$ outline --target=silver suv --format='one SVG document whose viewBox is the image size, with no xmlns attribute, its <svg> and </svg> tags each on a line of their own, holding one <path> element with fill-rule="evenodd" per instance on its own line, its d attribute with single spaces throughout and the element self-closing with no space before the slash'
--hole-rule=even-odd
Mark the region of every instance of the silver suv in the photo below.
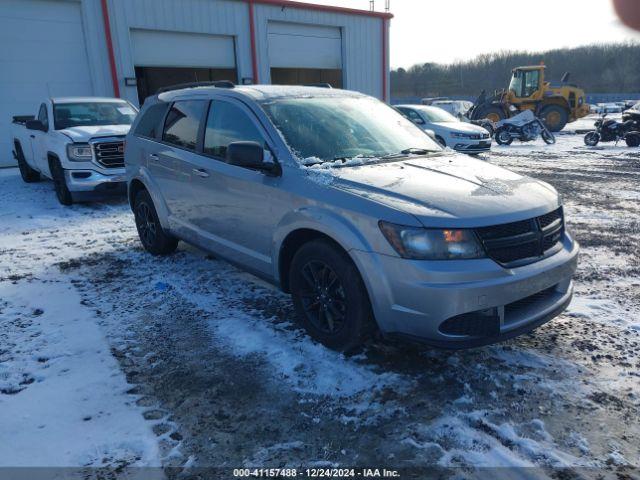
<svg viewBox="0 0 640 480">
<path fill-rule="evenodd" d="M 174 252 L 179 239 L 199 246 L 275 284 L 291 294 L 302 325 L 312 337 L 335 350 L 353 349 L 374 331 L 445 347 L 461 348 L 492 343 L 530 331 L 561 313 L 571 301 L 578 246 L 565 229 L 561 200 L 554 187 L 479 160 L 444 151 L 408 119 L 380 101 L 354 92 L 313 87 L 237 86 L 222 84 L 170 89 L 148 99 L 127 138 L 125 156 L 129 197 L 141 242 L 154 255 Z"/>
</svg>

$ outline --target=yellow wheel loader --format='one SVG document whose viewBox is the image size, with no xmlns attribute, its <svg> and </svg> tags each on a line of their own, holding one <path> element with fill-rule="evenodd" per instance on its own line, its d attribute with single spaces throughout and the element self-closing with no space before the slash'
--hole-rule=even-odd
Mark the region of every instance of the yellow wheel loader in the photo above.
<svg viewBox="0 0 640 480">
<path fill-rule="evenodd" d="M 487 97 L 483 91 L 467 114 L 468 119 L 475 120 L 488 119 L 494 122 L 510 117 L 525 110 L 532 110 L 534 114 L 544 122 L 548 129 L 554 132 L 561 131 L 568 122 L 572 122 L 587 115 L 589 111 L 589 107 L 586 102 L 584 90 L 567 83 L 569 73 L 564 74 L 560 83 L 555 85 L 550 82 L 545 81 L 545 65 L 541 64 L 536 66 L 528 66 L 518 67 L 512 70 L 512 76 L 508 89 L 497 92 L 491 97 Z"/>
</svg>

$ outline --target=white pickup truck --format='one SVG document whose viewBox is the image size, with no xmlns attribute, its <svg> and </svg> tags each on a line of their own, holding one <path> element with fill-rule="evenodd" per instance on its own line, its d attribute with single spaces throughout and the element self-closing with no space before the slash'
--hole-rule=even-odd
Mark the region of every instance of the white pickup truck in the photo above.
<svg viewBox="0 0 640 480">
<path fill-rule="evenodd" d="M 23 180 L 28 183 L 40 180 L 42 176 L 53 180 L 57 197 L 62 205 L 71 205 L 74 200 L 74 193 L 109 190 L 125 190 L 124 139 L 137 113 L 137 109 L 125 100 L 111 98 L 81 97 L 50 98 L 41 104 L 37 116 L 13 116 L 12 133 L 14 150 L 13 154 L 18 163 Z"/>
</svg>

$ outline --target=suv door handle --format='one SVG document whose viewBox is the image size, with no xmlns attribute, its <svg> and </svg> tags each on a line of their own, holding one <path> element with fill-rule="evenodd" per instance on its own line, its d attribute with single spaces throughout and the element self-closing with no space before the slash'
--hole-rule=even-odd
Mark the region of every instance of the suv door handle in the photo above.
<svg viewBox="0 0 640 480">
<path fill-rule="evenodd" d="M 211 175 L 204 169 L 199 169 L 195 168 L 192 170 L 193 174 L 194 174 L 202 178 L 207 178 Z"/>
<path fill-rule="evenodd" d="M 154 161 L 158 161 L 159 159 L 158 155 L 154 154 L 149 154 L 149 159 Z"/>
</svg>

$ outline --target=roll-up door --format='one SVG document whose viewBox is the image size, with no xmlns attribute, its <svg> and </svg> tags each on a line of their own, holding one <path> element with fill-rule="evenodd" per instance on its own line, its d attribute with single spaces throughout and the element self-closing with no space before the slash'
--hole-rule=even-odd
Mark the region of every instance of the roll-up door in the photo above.
<svg viewBox="0 0 640 480">
<path fill-rule="evenodd" d="M 161 87 L 183 83 L 202 81 L 224 80 L 237 81 L 234 37 L 230 36 L 133 29 L 130 34 L 140 103 L 148 96 L 153 94 Z"/>
<path fill-rule="evenodd" d="M 269 59 L 271 71 L 271 83 L 276 84 L 285 84 L 289 85 L 323 83 L 328 83 L 337 88 L 342 88 L 342 33 L 339 27 L 312 25 L 281 22 L 269 22 L 268 29 L 268 37 Z"/>
<path fill-rule="evenodd" d="M 41 0 L 0 0 L 0 100 L 0 132 L 8 132 L 13 115 L 35 115 L 39 105 L 45 98 L 59 96 L 93 95 L 93 91 L 86 48 L 80 2 Z M 0 166 L 15 164 L 11 153 L 12 141 L 8 134 L 0 135 Z"/>
</svg>

